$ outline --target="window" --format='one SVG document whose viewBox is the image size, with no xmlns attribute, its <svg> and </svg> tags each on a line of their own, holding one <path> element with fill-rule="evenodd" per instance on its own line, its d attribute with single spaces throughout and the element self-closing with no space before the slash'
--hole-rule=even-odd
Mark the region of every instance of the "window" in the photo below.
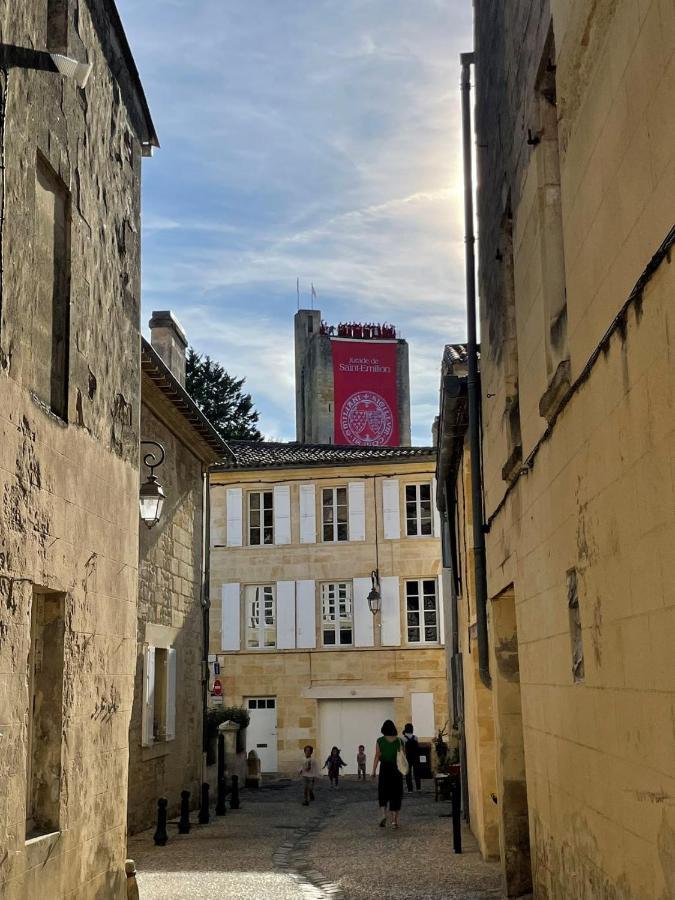
<svg viewBox="0 0 675 900">
<path fill-rule="evenodd" d="M 265 491 L 261 492 L 252 492 L 248 494 L 249 530 L 249 545 L 270 545 L 274 543 L 274 508 L 272 491 Z"/>
<path fill-rule="evenodd" d="M 324 646 L 350 646 L 353 641 L 352 600 L 352 585 L 348 582 L 337 582 L 321 584 L 322 620 L 322 637 Z"/>
<path fill-rule="evenodd" d="M 323 540 L 327 542 L 348 541 L 348 496 L 346 487 L 336 487 L 334 488 L 323 488 L 322 493 L 322 518 Z"/>
<path fill-rule="evenodd" d="M 34 590 L 31 608 L 31 639 L 28 661 L 29 705 L 27 751 L 26 839 L 59 830 L 62 735 L 62 712 L 65 618 L 65 595 Z"/>
<path fill-rule="evenodd" d="M 427 483 L 406 485 L 405 489 L 406 509 L 406 532 L 408 536 L 432 536 L 431 485 Z"/>
<path fill-rule="evenodd" d="M 438 613 L 436 583 L 436 579 L 406 580 L 406 609 L 407 639 L 408 643 L 437 643 L 439 639 Z"/>
<path fill-rule="evenodd" d="M 246 588 L 246 646 L 250 649 L 272 648 L 276 647 L 276 599 L 273 585 L 251 585 Z"/>
<path fill-rule="evenodd" d="M 250 698 L 247 705 L 249 709 L 273 709 L 277 706 L 274 698 Z"/>
<path fill-rule="evenodd" d="M 69 336 L 70 232 L 69 195 L 62 181 L 42 157 L 38 155 L 36 170 L 34 264 L 36 286 L 30 339 L 33 350 L 33 389 L 37 397 L 56 415 L 63 419 L 67 419 Z"/>
<path fill-rule="evenodd" d="M 147 645 L 144 652 L 144 668 L 142 742 L 143 746 L 151 746 L 157 743 L 175 740 L 176 694 L 176 650 L 169 645 L 163 646 Z"/>
</svg>

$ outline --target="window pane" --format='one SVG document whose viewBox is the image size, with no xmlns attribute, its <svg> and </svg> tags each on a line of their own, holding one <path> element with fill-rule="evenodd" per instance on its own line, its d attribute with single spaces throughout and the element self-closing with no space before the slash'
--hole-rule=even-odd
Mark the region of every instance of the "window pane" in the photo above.
<svg viewBox="0 0 675 900">
<path fill-rule="evenodd" d="M 422 519 L 421 524 L 421 535 L 432 535 L 432 525 L 430 517 L 429 519 Z"/>
<path fill-rule="evenodd" d="M 270 509 L 265 509 L 263 513 L 263 524 L 266 526 L 273 526 L 274 519 L 273 516 L 273 511 Z"/>
<path fill-rule="evenodd" d="M 411 501 L 415 502 L 416 498 L 416 485 L 406 485 L 405 492 L 405 497 L 406 501 Z"/>
<path fill-rule="evenodd" d="M 337 500 L 337 504 L 345 506 L 347 505 L 347 489 L 343 487 L 341 488 L 337 488 L 336 493 Z"/>
<path fill-rule="evenodd" d="M 408 519 L 406 523 L 406 532 L 408 536 L 416 536 L 418 533 L 417 527 L 417 523 L 416 519 Z"/>
<path fill-rule="evenodd" d="M 249 507 L 251 511 L 255 510 L 259 510 L 260 506 L 260 495 L 257 493 L 250 493 L 249 496 Z"/>
<path fill-rule="evenodd" d="M 332 506 L 330 507 L 324 508 L 324 514 L 323 519 L 324 523 L 333 523 L 334 519 L 334 511 Z"/>
<path fill-rule="evenodd" d="M 250 528 L 250 545 L 260 545 L 260 530 L 257 528 Z"/>
<path fill-rule="evenodd" d="M 350 645 L 352 642 L 352 634 L 351 629 L 340 629 L 340 645 Z"/>
<path fill-rule="evenodd" d="M 437 642 L 437 630 L 435 626 L 431 626 L 429 627 L 425 627 L 425 641 L 432 642 Z"/>
<path fill-rule="evenodd" d="M 436 606 L 435 599 L 434 597 L 424 596 L 424 610 L 435 610 Z"/>
<path fill-rule="evenodd" d="M 420 494 L 420 498 L 424 507 L 425 501 L 430 505 L 431 491 L 431 486 L 428 484 L 423 484 L 419 486 Z"/>
<path fill-rule="evenodd" d="M 408 626 L 419 626 L 420 622 L 420 617 L 419 612 L 407 612 L 407 622 Z"/>
<path fill-rule="evenodd" d="M 332 525 L 324 525 L 323 530 L 323 541 L 332 541 Z"/>
<path fill-rule="evenodd" d="M 265 527 L 264 530 L 264 544 L 268 545 L 273 543 L 273 528 Z"/>
<path fill-rule="evenodd" d="M 248 704 L 249 709 L 253 709 L 257 708 L 257 701 L 254 699 L 249 699 Z"/>
<path fill-rule="evenodd" d="M 337 523 L 347 523 L 348 519 L 348 510 L 346 506 L 337 506 Z"/>
<path fill-rule="evenodd" d="M 335 645 L 336 642 L 335 637 L 335 631 L 331 629 L 331 630 L 326 629 L 323 633 L 323 641 L 324 645 Z"/>
<path fill-rule="evenodd" d="M 420 638 L 420 629 L 413 627 L 408 629 L 408 642 L 419 642 Z"/>
<path fill-rule="evenodd" d="M 267 699 L 266 702 L 266 708 L 272 709 L 275 708 L 275 700 L 273 699 Z"/>
<path fill-rule="evenodd" d="M 253 527 L 259 527 L 260 523 L 260 514 L 258 510 L 251 510 L 249 518 L 250 526 Z"/>
<path fill-rule="evenodd" d="M 324 488 L 322 491 L 322 505 L 325 506 L 332 505 L 332 493 L 333 495 L 332 489 L 328 489 Z"/>
<path fill-rule="evenodd" d="M 436 615 L 435 611 L 426 611 L 424 614 L 424 625 L 436 625 Z"/>
<path fill-rule="evenodd" d="M 346 524 L 339 524 L 337 527 L 337 541 L 348 541 L 348 528 Z"/>
<path fill-rule="evenodd" d="M 423 582 L 423 593 L 426 595 L 430 595 L 435 597 L 436 591 L 436 584 L 435 580 L 431 579 L 425 579 Z"/>
<path fill-rule="evenodd" d="M 272 510 L 273 506 L 273 492 L 264 492 L 263 498 L 264 508 L 267 509 Z"/>
<path fill-rule="evenodd" d="M 406 517 L 409 519 L 415 519 L 417 514 L 417 506 L 414 501 L 412 502 L 406 502 Z"/>
</svg>

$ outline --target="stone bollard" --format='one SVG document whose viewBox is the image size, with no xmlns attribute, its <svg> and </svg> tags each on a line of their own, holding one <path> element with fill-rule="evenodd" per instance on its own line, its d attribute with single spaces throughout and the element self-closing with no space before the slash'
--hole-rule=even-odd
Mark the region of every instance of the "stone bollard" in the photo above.
<svg viewBox="0 0 675 900">
<path fill-rule="evenodd" d="M 136 878 L 136 869 L 134 860 L 128 858 L 125 862 L 126 886 L 126 896 L 127 900 L 140 900 L 139 889 Z"/>
<path fill-rule="evenodd" d="M 218 725 L 219 739 L 219 744 L 221 734 L 224 741 L 224 758 L 226 771 L 231 775 L 236 771 L 237 753 L 237 737 L 240 727 L 237 723 L 229 720 Z"/>
<path fill-rule="evenodd" d="M 220 816 L 226 814 L 226 808 L 225 797 L 226 793 L 225 770 L 225 743 L 223 733 L 219 733 L 218 738 L 217 771 L 217 800 L 215 810 L 216 815 Z"/>
<path fill-rule="evenodd" d="M 239 793 L 239 778 L 236 774 L 232 776 L 231 785 L 231 791 L 230 808 L 233 810 L 237 810 L 240 808 Z"/>
<path fill-rule="evenodd" d="M 180 816 L 178 830 L 180 834 L 189 834 L 191 826 L 190 821 L 190 792 L 186 790 L 181 792 L 181 803 Z"/>
<path fill-rule="evenodd" d="M 158 800 L 157 823 L 157 827 L 154 836 L 154 843 L 158 846 L 165 846 L 168 840 L 167 827 L 167 808 L 168 802 L 166 798 L 161 798 Z"/>
<path fill-rule="evenodd" d="M 203 782 L 201 790 L 201 804 L 198 818 L 199 824 L 208 824 L 210 819 L 209 810 L 209 783 Z"/>
<path fill-rule="evenodd" d="M 250 750 L 247 756 L 246 763 L 246 775 L 245 786 L 248 787 L 259 788 L 261 780 L 261 762 L 255 750 Z"/>
</svg>

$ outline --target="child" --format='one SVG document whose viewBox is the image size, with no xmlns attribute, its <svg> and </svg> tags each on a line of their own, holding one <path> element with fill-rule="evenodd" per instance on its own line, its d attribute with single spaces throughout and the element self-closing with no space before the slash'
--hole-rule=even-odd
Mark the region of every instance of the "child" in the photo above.
<svg viewBox="0 0 675 900">
<path fill-rule="evenodd" d="M 364 745 L 359 745 L 358 749 L 357 758 L 358 780 L 362 780 L 360 779 L 366 780 L 366 765 L 367 757 L 366 759 L 365 749 Z"/>
<path fill-rule="evenodd" d="M 304 792 L 303 797 L 303 805 L 308 806 L 310 801 L 314 801 L 314 780 L 319 774 L 317 761 L 313 758 L 313 747 L 307 744 L 304 748 L 304 756 L 299 773 L 302 776 Z"/>
<path fill-rule="evenodd" d="M 339 770 L 346 765 L 341 758 L 339 748 L 334 746 L 323 767 L 328 769 L 328 773 L 332 787 L 338 789 Z"/>
</svg>

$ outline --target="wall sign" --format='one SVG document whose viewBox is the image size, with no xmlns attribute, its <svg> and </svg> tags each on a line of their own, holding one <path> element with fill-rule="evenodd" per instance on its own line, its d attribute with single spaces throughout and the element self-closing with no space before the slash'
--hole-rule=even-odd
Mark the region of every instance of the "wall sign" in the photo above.
<svg viewBox="0 0 675 900">
<path fill-rule="evenodd" d="M 334 388 L 334 442 L 339 445 L 382 446 L 397 446 L 399 442 L 399 433 L 396 367 L 397 355 L 397 341 L 356 341 L 333 339 L 331 343 L 333 362 Z"/>
</svg>

